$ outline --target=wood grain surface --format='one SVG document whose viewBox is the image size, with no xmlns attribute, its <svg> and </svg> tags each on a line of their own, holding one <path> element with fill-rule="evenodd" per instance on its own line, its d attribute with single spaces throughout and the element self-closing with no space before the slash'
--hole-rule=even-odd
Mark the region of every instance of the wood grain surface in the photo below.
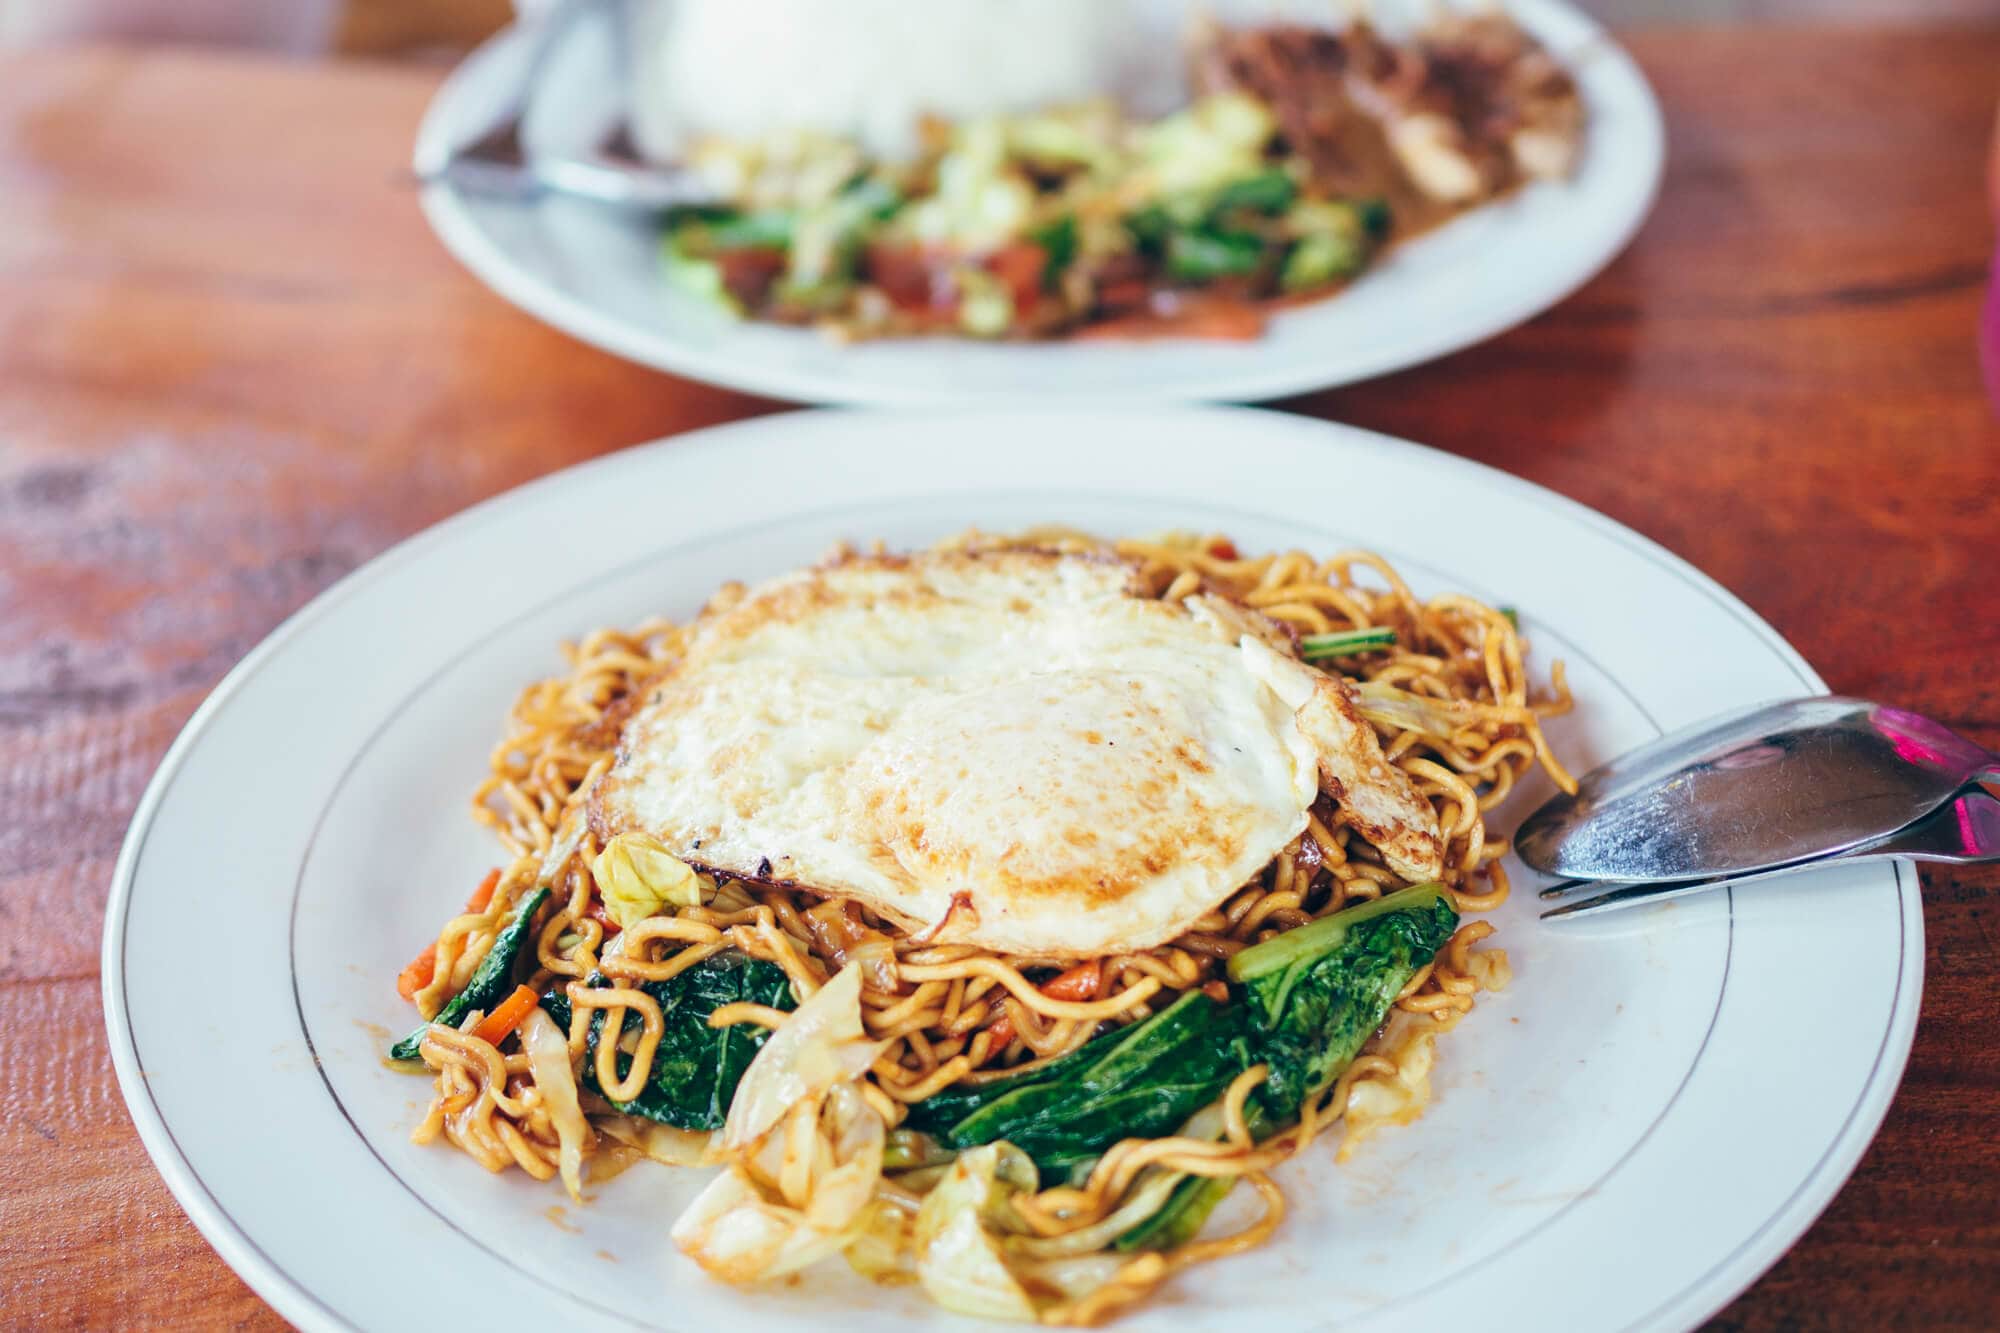
<svg viewBox="0 0 2000 1333">
<path fill-rule="evenodd" d="M 142 1152 L 114 1084 L 101 1023 L 97 953 L 111 863 L 146 778 L 204 693 L 283 616 L 383 547 L 496 491 L 607 450 L 774 406 L 629 367 L 544 329 L 485 292 L 450 261 L 423 226 L 401 167 L 435 72 L 178 53 L 83 52 L 0 59 L 0 917 L 0 1327 L 279 1325 L 195 1233 Z M 1978 383 L 1972 337 L 1992 240 L 1980 181 L 2000 80 L 2000 30 L 1797 29 L 1656 33 L 1633 43 L 1668 108 L 1672 157 L 1660 206 L 1631 251 L 1570 301 L 1520 330 L 1429 367 L 1289 406 L 1423 440 L 1520 474 L 1604 511 L 1693 560 L 1776 625 L 1840 689 L 1912 706 L 2000 749 L 2000 431 Z M 1928 981 L 1915 1052 L 1887 1123 L 1850 1184 L 1787 1259 L 1717 1318 L 1721 1328 L 1991 1327 L 2000 1313 L 2000 1044 L 1994 1040 L 1995 870 L 1927 872 Z"/>
</svg>

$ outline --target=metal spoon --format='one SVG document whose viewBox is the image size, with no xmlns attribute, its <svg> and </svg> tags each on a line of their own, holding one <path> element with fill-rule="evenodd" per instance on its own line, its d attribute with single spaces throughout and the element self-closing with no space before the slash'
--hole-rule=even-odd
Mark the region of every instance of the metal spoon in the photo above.
<svg viewBox="0 0 2000 1333">
<path fill-rule="evenodd" d="M 1529 817 L 1515 838 L 1518 854 L 1532 868 L 1572 880 L 1643 882 L 1698 880 L 1743 876 L 1869 848 L 1937 810 L 1973 781 L 2000 782 L 2000 757 L 1919 715 L 1857 699 L 1831 696 L 1761 705 L 1727 714 L 1648 744 L 1583 776 L 1576 796 L 1558 795 Z"/>
<path fill-rule="evenodd" d="M 1704 892 L 1725 885 L 1733 887 L 1756 884 L 1828 865 L 1876 862 L 1894 858 L 1943 863 L 1965 864 L 2000 861 L 2000 799 L 1974 788 L 1883 841 L 1859 851 L 1734 878 L 1711 878 L 1691 881 L 1608 884 L 1604 881 L 1566 881 L 1539 891 L 1541 899 L 1562 902 L 1541 915 L 1543 920 L 1574 918 Z M 1575 896 L 1592 887 L 1605 890 L 1586 897 Z"/>
</svg>

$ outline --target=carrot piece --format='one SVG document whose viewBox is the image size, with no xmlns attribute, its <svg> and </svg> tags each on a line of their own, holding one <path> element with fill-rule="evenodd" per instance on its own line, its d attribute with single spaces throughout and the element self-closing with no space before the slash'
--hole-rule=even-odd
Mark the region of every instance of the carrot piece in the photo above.
<svg viewBox="0 0 2000 1333">
<path fill-rule="evenodd" d="M 483 1040 L 496 1045 L 516 1029 L 539 1003 L 539 997 L 533 989 L 525 985 L 520 985 L 473 1029 L 473 1034 Z"/>
<path fill-rule="evenodd" d="M 500 879 L 501 871 L 497 867 L 490 870 L 467 901 L 466 908 L 468 912 L 484 910 L 488 905 Z"/>
<path fill-rule="evenodd" d="M 397 980 L 397 992 L 406 1001 L 412 1001 L 416 993 L 431 984 L 435 978 L 436 960 L 436 944 L 433 940 L 400 973 Z M 482 911 L 488 906 L 500 879 L 501 871 L 497 867 L 489 871 L 466 902 L 466 912 Z"/>
<path fill-rule="evenodd" d="M 435 977 L 436 955 L 436 944 L 434 940 L 422 950 L 400 973 L 397 980 L 397 990 L 402 999 L 412 1002 L 416 993 L 431 984 Z"/>
<path fill-rule="evenodd" d="M 1233 542 L 1225 538 L 1212 542 L 1209 548 L 1209 554 L 1214 558 L 1226 561 L 1235 561 L 1239 559 L 1238 551 Z"/>
<path fill-rule="evenodd" d="M 1054 999 L 1077 1002 L 1090 1000 L 1096 996 L 1102 981 L 1101 967 L 1097 960 L 1090 960 L 1076 965 L 1039 987 L 1040 992 Z"/>
<path fill-rule="evenodd" d="M 1015 1035 L 1011 1016 L 1003 1013 L 1001 1017 L 985 1029 L 991 1040 L 989 1051 L 996 1052 L 1003 1050 L 1013 1041 Z"/>
</svg>

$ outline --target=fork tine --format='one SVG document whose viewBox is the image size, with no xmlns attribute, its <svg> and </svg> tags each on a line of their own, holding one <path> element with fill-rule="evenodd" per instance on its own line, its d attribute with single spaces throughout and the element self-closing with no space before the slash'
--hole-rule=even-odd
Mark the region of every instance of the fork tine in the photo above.
<svg viewBox="0 0 2000 1333">
<path fill-rule="evenodd" d="M 1728 880 L 1718 878 L 1704 880 L 1663 883 L 1622 885 L 1591 897 L 1569 901 L 1542 913 L 1541 919 L 1550 920 L 1588 916 L 1654 902 L 1659 902 L 1710 891 L 1725 886 Z"/>
</svg>

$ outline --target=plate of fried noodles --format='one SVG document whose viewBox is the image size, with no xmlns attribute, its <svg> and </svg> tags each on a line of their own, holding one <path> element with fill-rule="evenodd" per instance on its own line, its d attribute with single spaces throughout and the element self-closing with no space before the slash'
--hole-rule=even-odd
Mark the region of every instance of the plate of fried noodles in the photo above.
<svg viewBox="0 0 2000 1333">
<path fill-rule="evenodd" d="M 1692 1327 L 1773 1264 L 1838 1190 L 1882 1119 L 1908 1054 L 1922 981 L 1918 884 L 1907 868 L 1855 865 L 1580 923 L 1542 923 L 1508 837 L 1528 810 L 1602 760 L 1723 708 L 1824 689 L 1807 664 L 1740 602 L 1658 546 L 1563 498 L 1448 455 L 1350 428 L 1240 409 L 785 414 L 620 452 L 484 503 L 382 555 L 290 619 L 218 686 L 164 759 L 116 867 L 103 950 L 113 1062 L 145 1145 L 199 1229 L 256 1290 L 299 1327 L 910 1328 L 961 1319 L 1139 1328 Z"/>
</svg>

